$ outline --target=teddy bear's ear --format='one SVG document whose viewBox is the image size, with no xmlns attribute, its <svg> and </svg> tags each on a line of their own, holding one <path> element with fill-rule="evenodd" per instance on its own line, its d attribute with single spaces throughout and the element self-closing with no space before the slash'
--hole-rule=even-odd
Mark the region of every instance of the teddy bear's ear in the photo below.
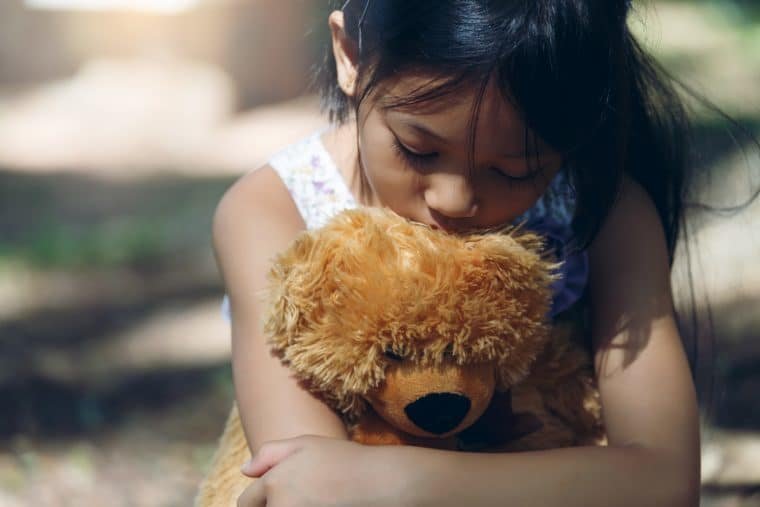
<svg viewBox="0 0 760 507">
<path fill-rule="evenodd" d="M 308 262 L 314 248 L 315 240 L 314 236 L 307 231 L 298 236 L 288 248 L 275 257 L 268 275 L 268 286 L 264 294 L 264 298 L 268 307 L 265 312 L 265 330 L 270 337 L 278 337 L 271 344 L 277 353 L 289 344 L 287 340 L 283 342 L 281 338 L 295 335 L 302 326 L 303 320 L 302 309 L 297 305 L 299 288 L 304 280 L 310 277 L 310 272 Z"/>
<path fill-rule="evenodd" d="M 552 296 L 552 283 L 557 265 L 543 254 L 541 238 L 531 233 L 511 231 L 507 233 L 494 233 L 472 238 L 471 250 L 475 256 L 475 264 L 482 266 L 484 274 L 473 279 L 479 283 L 473 286 L 478 292 L 481 308 L 495 308 L 490 313 L 498 315 L 498 319 L 494 325 L 495 340 L 494 345 L 501 352 L 498 359 L 497 388 L 505 389 L 524 378 L 540 350 L 544 347 L 549 336 L 548 320 Z"/>
<path fill-rule="evenodd" d="M 335 314 L 342 298 L 346 297 L 344 289 L 348 278 L 356 268 L 366 249 L 372 225 L 372 218 L 369 213 L 361 210 L 347 210 L 337 215 L 321 228 L 305 231 L 296 237 L 289 247 L 276 256 L 268 275 L 269 286 L 264 298 L 269 306 L 265 319 L 265 330 L 272 340 L 272 346 L 277 351 L 293 344 L 295 336 L 323 321 L 326 314 Z"/>
<path fill-rule="evenodd" d="M 382 247 L 374 244 L 372 238 L 385 236 L 372 231 L 379 228 L 373 218 L 366 213 L 350 210 L 338 215 L 323 227 L 301 233 L 290 246 L 275 258 L 269 274 L 269 283 L 265 298 L 267 306 L 264 317 L 264 329 L 270 349 L 294 374 L 310 392 L 321 397 L 334 409 L 346 415 L 359 415 L 366 406 L 359 394 L 380 382 L 383 370 L 371 352 L 372 338 L 359 333 L 357 324 L 362 322 L 364 314 L 347 310 L 348 305 L 363 301 L 361 286 L 369 284 L 366 266 L 378 264 L 366 260 L 370 251 L 383 251 Z"/>
<path fill-rule="evenodd" d="M 533 294 L 537 305 L 548 307 L 551 297 L 550 286 L 557 276 L 558 263 L 554 262 L 544 250 L 544 239 L 535 233 L 513 230 L 502 233 L 484 235 L 476 239 L 476 249 L 481 252 L 484 262 L 491 266 L 496 276 L 502 283 L 505 289 L 511 292 L 516 291 L 520 293 Z"/>
</svg>

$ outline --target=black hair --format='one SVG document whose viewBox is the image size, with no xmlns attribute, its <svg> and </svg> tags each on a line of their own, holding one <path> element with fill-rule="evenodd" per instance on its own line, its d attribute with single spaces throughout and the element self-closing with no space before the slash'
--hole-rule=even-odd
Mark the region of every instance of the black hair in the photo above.
<svg viewBox="0 0 760 507">
<path fill-rule="evenodd" d="M 690 166 L 690 119 L 679 92 L 686 92 L 722 115 L 716 107 L 668 74 L 641 46 L 627 24 L 633 1 L 629 0 L 351 0 L 334 6 L 343 9 L 346 31 L 358 49 L 359 96 L 349 100 L 337 85 L 336 66 L 330 49 L 319 74 L 323 106 L 332 121 L 343 123 L 371 93 L 389 79 L 409 73 L 430 76 L 430 82 L 405 97 L 394 97 L 392 107 L 415 108 L 468 87 L 478 91 L 471 124 L 471 139 L 480 102 L 487 83 L 495 79 L 504 98 L 516 106 L 526 125 L 526 139 L 535 134 L 561 153 L 578 201 L 573 222 L 577 248 L 585 248 L 592 242 L 616 200 L 624 173 L 640 184 L 653 200 L 664 229 L 671 266 L 684 219 L 687 178 Z M 699 352 L 687 350 L 692 360 Z"/>
<path fill-rule="evenodd" d="M 578 200 L 574 229 L 580 247 L 589 245 L 615 201 L 624 170 L 645 188 L 655 203 L 664 227 L 671 259 L 679 229 L 685 140 L 681 138 L 687 117 L 675 92 L 659 77 L 661 72 L 630 33 L 626 21 L 631 2 L 624 0 L 532 0 L 528 1 L 458 0 L 454 1 L 350 0 L 343 7 L 346 31 L 358 46 L 359 75 L 364 82 L 360 97 L 351 103 L 336 84 L 335 64 L 328 59 L 323 76 L 323 103 L 334 121 L 342 122 L 381 82 L 408 71 L 429 73 L 432 84 L 394 102 L 393 107 L 412 107 L 459 90 L 463 86 L 476 86 L 481 96 L 488 81 L 495 78 L 505 98 L 514 103 L 523 116 L 527 128 L 563 154 Z"/>
</svg>

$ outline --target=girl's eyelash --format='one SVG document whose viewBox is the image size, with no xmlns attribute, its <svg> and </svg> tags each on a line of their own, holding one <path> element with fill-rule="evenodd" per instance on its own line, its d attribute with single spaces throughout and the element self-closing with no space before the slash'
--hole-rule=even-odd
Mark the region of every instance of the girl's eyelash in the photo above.
<svg viewBox="0 0 760 507">
<path fill-rule="evenodd" d="M 419 169 L 423 169 L 428 165 L 436 158 L 438 154 L 434 152 L 423 154 L 417 153 L 412 151 L 401 143 L 399 139 L 394 134 L 393 139 L 393 146 L 397 154 L 406 162 L 413 167 Z"/>
<path fill-rule="evenodd" d="M 393 147 L 397 154 L 407 163 L 413 167 L 420 170 L 425 168 L 434 161 L 438 154 L 434 152 L 422 154 L 414 152 L 408 148 L 399 140 L 397 136 L 393 135 Z M 526 184 L 534 180 L 536 176 L 542 172 L 543 168 L 539 168 L 530 172 L 529 174 L 522 176 L 512 176 L 495 167 L 491 168 L 507 180 L 513 185 Z"/>
<path fill-rule="evenodd" d="M 523 176 L 516 176 L 510 175 L 499 169 L 494 167 L 493 170 L 499 173 L 502 177 L 506 178 L 509 182 L 515 185 L 520 184 L 526 184 L 533 181 L 543 170 L 543 168 L 538 168 Z"/>
</svg>

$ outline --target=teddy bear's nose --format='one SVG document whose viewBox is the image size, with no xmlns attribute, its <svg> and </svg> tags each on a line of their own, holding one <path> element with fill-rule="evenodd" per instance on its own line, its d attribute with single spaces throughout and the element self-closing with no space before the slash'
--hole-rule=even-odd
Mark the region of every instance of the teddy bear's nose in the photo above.
<svg viewBox="0 0 760 507">
<path fill-rule="evenodd" d="M 405 411 L 410 420 L 423 430 L 435 434 L 443 434 L 457 427 L 466 416 L 470 409 L 471 403 L 470 399 L 462 395 L 453 393 L 431 393 L 420 398 L 405 407 Z"/>
</svg>

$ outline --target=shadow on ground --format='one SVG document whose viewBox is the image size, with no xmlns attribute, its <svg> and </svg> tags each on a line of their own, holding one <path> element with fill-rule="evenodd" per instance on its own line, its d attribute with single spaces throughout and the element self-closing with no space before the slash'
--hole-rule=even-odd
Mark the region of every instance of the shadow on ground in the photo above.
<svg viewBox="0 0 760 507">
<path fill-rule="evenodd" d="M 200 414 L 210 414 L 207 407 L 198 398 L 198 393 L 215 386 L 227 405 L 231 399 L 230 370 L 227 364 L 189 370 L 152 372 L 131 378 L 126 378 L 110 389 L 100 393 L 59 382 L 38 378 L 29 378 L 4 384 L 0 389 L 0 410 L 5 415 L 0 423 L 0 449 L 9 445 L 15 438 L 20 437 L 42 443 L 53 441 L 70 441 L 80 437 L 95 438 L 104 430 L 118 430 L 122 425 L 136 423 L 130 420 L 136 414 L 148 412 L 167 412 L 178 406 L 187 405 L 194 400 L 198 403 L 197 412 L 187 416 L 198 418 Z M 209 421 L 209 426 L 219 426 L 215 421 Z"/>
<path fill-rule="evenodd" d="M 196 178 L 164 176 L 136 181 L 108 181 L 77 174 L 40 175 L 6 171 L 0 172 L 0 276 L 6 283 L 0 283 L 0 414 L 0 442 L 9 442 L 20 436 L 35 440 L 67 439 L 121 425 L 133 413 L 170 411 L 176 405 L 219 383 L 227 405 L 231 396 L 228 366 L 217 357 L 193 366 L 166 359 L 163 367 L 144 370 L 106 364 L 94 365 L 93 352 L 124 338 L 131 329 L 163 312 L 191 311 L 198 302 L 220 301 L 223 292 L 210 249 L 211 218 L 217 202 L 231 182 L 231 178 Z M 227 343 L 227 333 L 214 338 Z M 197 413 L 210 415 L 200 406 Z M 194 339 L 189 329 L 187 340 Z"/>
</svg>

